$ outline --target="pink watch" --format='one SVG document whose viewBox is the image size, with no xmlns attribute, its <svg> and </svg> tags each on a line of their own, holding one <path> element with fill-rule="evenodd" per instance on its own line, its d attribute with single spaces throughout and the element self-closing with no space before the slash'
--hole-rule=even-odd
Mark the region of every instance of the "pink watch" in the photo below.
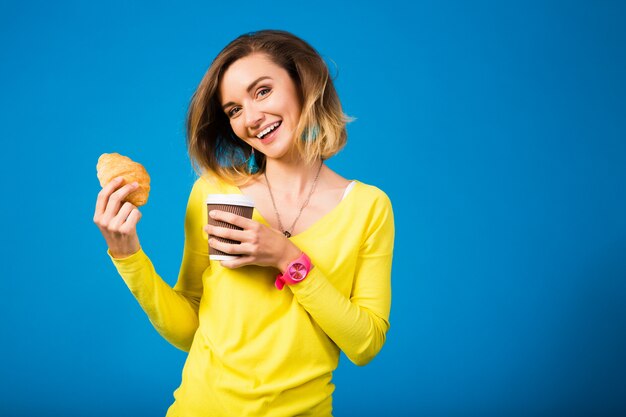
<svg viewBox="0 0 626 417">
<path fill-rule="evenodd" d="M 276 289 L 282 290 L 285 284 L 291 285 L 296 284 L 304 280 L 307 276 L 312 268 L 311 261 L 309 257 L 303 252 L 298 258 L 289 264 L 285 273 L 277 276 L 275 283 Z"/>
</svg>

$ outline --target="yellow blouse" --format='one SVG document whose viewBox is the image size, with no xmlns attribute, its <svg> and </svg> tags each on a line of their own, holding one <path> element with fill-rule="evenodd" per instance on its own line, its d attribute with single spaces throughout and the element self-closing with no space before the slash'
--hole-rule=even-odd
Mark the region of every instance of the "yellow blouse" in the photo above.
<svg viewBox="0 0 626 417">
<path fill-rule="evenodd" d="M 168 410 L 167 417 L 224 416 L 288 416 L 303 415 L 330 416 L 332 412 L 332 373 L 337 366 L 340 350 L 356 365 L 366 365 L 382 348 L 389 325 L 391 290 L 390 282 L 394 233 L 393 211 L 388 197 L 378 188 L 357 181 L 351 192 L 330 212 L 306 230 L 291 237 L 292 241 L 310 257 L 314 266 L 308 277 L 302 282 L 279 291 L 273 286 L 278 270 L 269 267 L 249 266 L 232 269 L 223 268 L 218 261 L 209 261 L 207 236 L 202 227 L 208 222 L 205 201 L 208 194 L 242 193 L 237 187 L 204 175 L 195 182 L 189 198 L 185 220 L 185 246 L 178 280 L 173 289 L 161 279 L 143 250 L 123 259 L 111 258 L 118 271 L 158 332 L 173 345 L 189 353 L 182 374 L 182 383 L 174 393 L 175 401 Z M 268 224 L 255 209 L 253 219 L 264 224 Z"/>
</svg>

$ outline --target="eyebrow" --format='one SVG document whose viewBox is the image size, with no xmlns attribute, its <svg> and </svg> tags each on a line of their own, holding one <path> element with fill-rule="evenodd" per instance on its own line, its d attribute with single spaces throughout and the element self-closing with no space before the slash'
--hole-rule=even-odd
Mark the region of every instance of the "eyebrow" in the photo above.
<svg viewBox="0 0 626 417">
<path fill-rule="evenodd" d="M 248 86 L 246 90 L 248 93 L 260 82 L 266 79 L 271 79 L 271 77 L 267 76 L 261 76 L 255 80 Z M 230 101 L 230 102 L 223 104 L 222 107 L 223 109 L 227 108 L 227 107 L 235 104 L 234 102 Z"/>
</svg>

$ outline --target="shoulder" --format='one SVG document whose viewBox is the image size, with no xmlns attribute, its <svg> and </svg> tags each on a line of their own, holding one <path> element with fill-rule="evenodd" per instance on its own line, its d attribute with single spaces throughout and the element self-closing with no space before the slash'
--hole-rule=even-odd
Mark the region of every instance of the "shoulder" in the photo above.
<svg viewBox="0 0 626 417">
<path fill-rule="evenodd" d="M 394 226 L 394 216 L 391 201 L 387 194 L 378 187 L 357 181 L 352 192 L 353 196 L 352 205 L 354 218 L 360 218 L 364 224 L 366 224 L 367 235 L 371 235 L 377 231 L 383 229 L 392 237 Z"/>
<path fill-rule="evenodd" d="M 196 193 L 197 194 L 226 193 L 233 192 L 232 189 L 234 185 L 228 183 L 214 174 L 206 173 L 197 178 L 194 183 L 192 189 L 192 194 Z"/>
<path fill-rule="evenodd" d="M 394 215 L 390 199 L 386 193 L 378 187 L 357 181 L 353 190 L 354 194 L 354 207 L 358 210 L 355 215 L 360 217 L 364 224 L 363 232 L 364 242 L 362 248 L 367 253 L 382 253 L 387 254 L 392 253 L 395 232 L 394 219 Z"/>
<path fill-rule="evenodd" d="M 204 201 L 209 194 L 225 194 L 234 192 L 232 188 L 234 186 L 227 183 L 225 181 L 214 175 L 205 173 L 195 180 L 191 189 L 189 197 L 189 204 L 193 204 L 204 203 Z"/>
<path fill-rule="evenodd" d="M 357 180 L 354 189 L 351 191 L 355 193 L 355 198 L 357 198 L 361 204 L 368 204 L 375 207 L 386 210 L 391 210 L 391 201 L 388 195 L 382 190 L 376 186 L 364 183 Z"/>
</svg>

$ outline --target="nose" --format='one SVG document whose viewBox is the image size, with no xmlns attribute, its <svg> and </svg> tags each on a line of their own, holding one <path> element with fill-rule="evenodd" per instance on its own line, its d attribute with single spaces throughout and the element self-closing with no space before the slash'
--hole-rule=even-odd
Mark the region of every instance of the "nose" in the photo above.
<svg viewBox="0 0 626 417">
<path fill-rule="evenodd" d="M 253 103 L 244 110 L 246 127 L 254 129 L 259 127 L 263 119 L 263 114 Z"/>
</svg>

